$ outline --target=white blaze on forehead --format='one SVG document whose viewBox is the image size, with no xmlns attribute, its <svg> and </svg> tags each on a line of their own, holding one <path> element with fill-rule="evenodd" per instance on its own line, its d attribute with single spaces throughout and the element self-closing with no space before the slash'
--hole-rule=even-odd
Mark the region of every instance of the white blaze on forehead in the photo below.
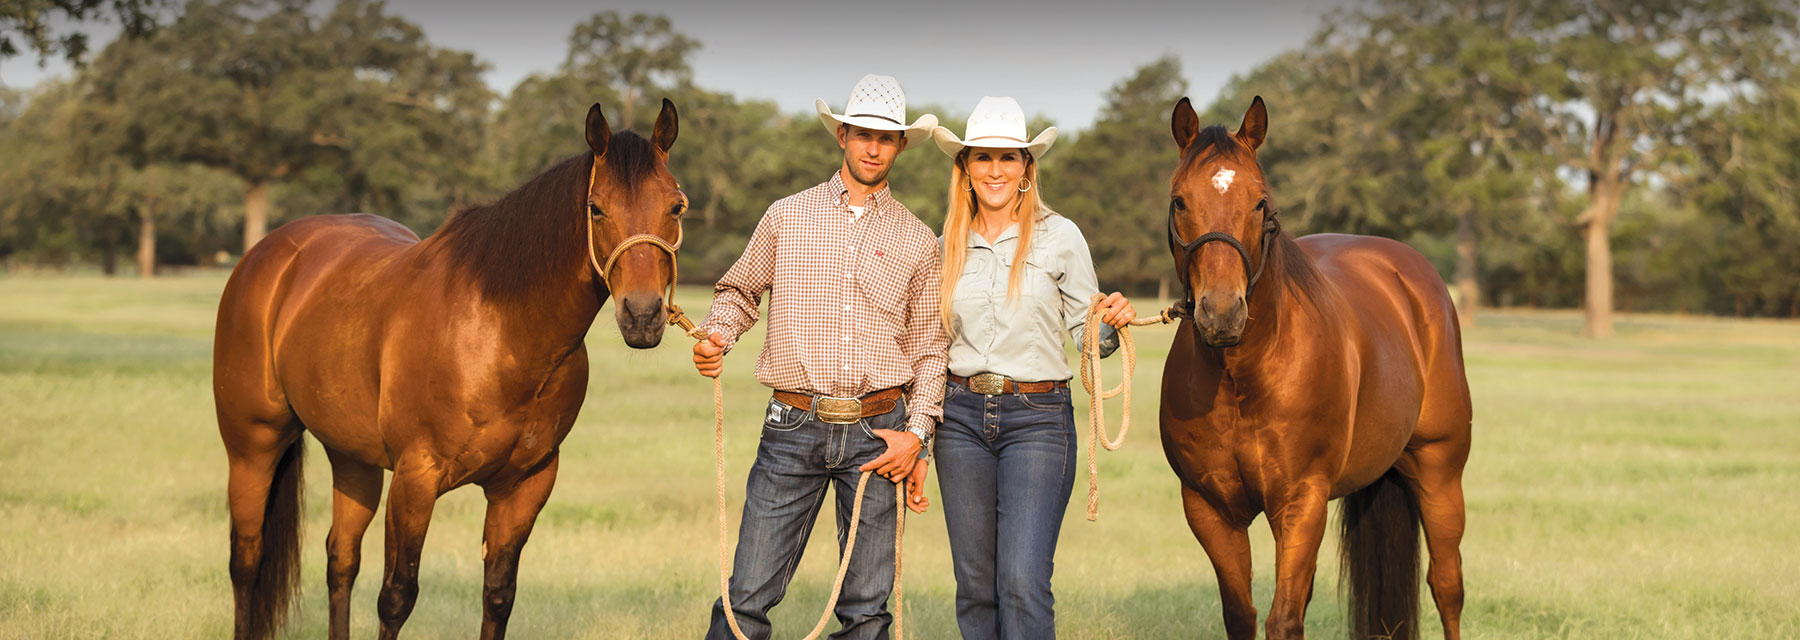
<svg viewBox="0 0 1800 640">
<path fill-rule="evenodd" d="M 1222 194 L 1227 192 L 1235 176 L 1235 171 L 1228 169 L 1220 169 L 1211 179 L 1212 184 L 1217 191 Z"/>
</svg>

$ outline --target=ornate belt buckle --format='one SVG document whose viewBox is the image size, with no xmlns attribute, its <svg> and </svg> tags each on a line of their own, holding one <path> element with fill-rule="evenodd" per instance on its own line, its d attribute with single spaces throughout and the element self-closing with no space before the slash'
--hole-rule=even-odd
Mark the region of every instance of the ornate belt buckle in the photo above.
<svg viewBox="0 0 1800 640">
<path fill-rule="evenodd" d="M 821 421 L 833 424 L 851 424 L 861 420 L 862 403 L 860 399 L 852 397 L 845 398 L 824 396 L 817 396 L 813 402 L 814 412 Z"/>
<path fill-rule="evenodd" d="M 980 373 L 970 378 L 970 389 L 979 394 L 991 396 L 1003 393 L 1005 377 L 994 373 Z"/>
</svg>

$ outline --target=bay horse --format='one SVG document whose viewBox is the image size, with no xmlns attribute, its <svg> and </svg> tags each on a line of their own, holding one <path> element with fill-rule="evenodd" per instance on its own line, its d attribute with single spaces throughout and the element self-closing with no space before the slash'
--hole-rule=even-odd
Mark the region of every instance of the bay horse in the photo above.
<svg viewBox="0 0 1800 640">
<path fill-rule="evenodd" d="M 1330 500 L 1341 498 L 1341 562 L 1352 637 L 1417 638 L 1420 525 L 1429 555 L 1428 580 L 1447 639 L 1458 639 L 1463 596 L 1460 551 L 1465 522 L 1461 477 L 1470 449 L 1472 409 L 1456 312 L 1441 278 L 1426 258 L 1400 242 L 1374 237 L 1322 233 L 1297 239 L 1283 231 L 1255 153 L 1267 132 L 1267 111 L 1259 95 L 1234 134 L 1220 125 L 1203 128 L 1186 97 L 1174 107 L 1171 132 L 1180 149 L 1180 163 L 1172 176 L 1168 238 L 1185 297 L 1180 305 L 1190 321 L 1180 323 L 1164 371 L 1159 417 L 1165 453 L 1180 482 L 1186 520 L 1215 568 L 1227 637 L 1247 640 L 1256 634 L 1247 528 L 1258 513 L 1266 513 L 1276 544 L 1275 594 L 1265 627 L 1268 639 L 1301 638 Z"/>
<path fill-rule="evenodd" d="M 520 552 L 555 482 L 561 444 L 584 402 L 589 368 L 584 339 L 605 301 L 616 297 L 615 321 L 629 347 L 650 348 L 660 343 L 667 311 L 664 290 L 672 291 L 686 200 L 666 166 L 677 132 L 677 111 L 666 98 L 649 139 L 627 130 L 612 134 L 597 103 L 585 117 L 588 151 L 563 160 L 492 204 L 459 212 L 423 241 L 399 223 L 371 215 L 313 216 L 285 225 L 248 250 L 228 280 L 221 299 L 215 334 L 213 385 L 218 423 L 229 462 L 230 570 L 235 602 L 235 638 L 258 640 L 270 637 L 283 625 L 297 582 L 303 432 L 310 432 L 324 447 L 333 475 L 332 525 L 327 540 L 330 638 L 348 637 L 351 588 L 359 569 L 361 542 L 381 496 L 384 469 L 393 471 L 387 498 L 384 578 L 377 603 L 381 638 L 394 638 L 416 603 L 421 549 L 437 497 L 463 484 L 482 486 L 487 498 L 483 540 L 482 638 L 503 638 L 513 603 Z"/>
</svg>

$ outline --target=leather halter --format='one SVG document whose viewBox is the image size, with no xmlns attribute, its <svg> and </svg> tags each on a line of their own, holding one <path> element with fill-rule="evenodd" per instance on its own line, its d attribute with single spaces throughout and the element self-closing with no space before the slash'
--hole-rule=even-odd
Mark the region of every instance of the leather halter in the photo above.
<svg viewBox="0 0 1800 640">
<path fill-rule="evenodd" d="M 1201 247 L 1210 242 L 1223 242 L 1235 250 L 1239 255 L 1248 278 L 1244 299 L 1249 299 L 1260 276 L 1267 265 L 1269 252 L 1274 240 L 1281 230 L 1277 210 L 1265 197 L 1258 205 L 1264 214 L 1260 258 L 1253 271 L 1249 254 L 1243 243 L 1230 233 L 1215 231 L 1206 233 L 1190 241 L 1183 241 L 1178 231 L 1174 211 L 1170 212 L 1167 232 L 1172 249 L 1179 249 L 1177 265 L 1185 295 L 1184 299 L 1174 307 L 1179 314 L 1195 319 L 1195 300 L 1187 266 Z"/>
<path fill-rule="evenodd" d="M 673 243 L 669 243 L 659 236 L 647 233 L 630 236 L 615 247 L 606 260 L 603 267 L 597 258 L 593 238 L 593 213 L 584 210 L 583 214 L 586 221 L 588 252 L 591 264 L 610 294 L 614 291 L 610 281 L 610 272 L 625 251 L 639 244 L 649 244 L 668 254 L 670 260 L 671 276 L 669 280 L 665 297 L 665 308 L 675 315 L 679 315 L 679 308 L 673 305 L 678 262 L 677 253 L 684 238 L 684 231 L 678 221 L 677 227 L 678 235 Z M 587 193 L 590 198 L 596 178 L 599 164 L 597 157 L 591 170 Z M 592 206 L 591 199 L 587 203 Z"/>
</svg>

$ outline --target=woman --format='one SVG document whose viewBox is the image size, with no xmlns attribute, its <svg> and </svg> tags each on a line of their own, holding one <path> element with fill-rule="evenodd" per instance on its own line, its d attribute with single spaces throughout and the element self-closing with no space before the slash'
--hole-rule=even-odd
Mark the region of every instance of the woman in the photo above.
<svg viewBox="0 0 1800 640">
<path fill-rule="evenodd" d="M 1076 475 L 1076 438 L 1063 336 L 1080 339 L 1097 282 L 1089 249 L 1078 227 L 1043 204 L 1036 163 L 1056 140 L 1056 129 L 1049 128 L 1027 143 L 1024 112 L 1013 98 L 984 97 L 968 120 L 965 141 L 940 125 L 933 132 L 938 147 L 955 160 L 943 233 L 943 315 L 950 334 L 948 387 L 944 404 L 944 423 L 933 438 L 957 585 L 957 620 L 964 639 L 1015 638 L 1037 640 L 1055 637 L 1051 577 L 1055 545 Z M 1103 300 L 1104 339 L 1135 318 L 1130 302 L 1116 291 Z"/>
</svg>

